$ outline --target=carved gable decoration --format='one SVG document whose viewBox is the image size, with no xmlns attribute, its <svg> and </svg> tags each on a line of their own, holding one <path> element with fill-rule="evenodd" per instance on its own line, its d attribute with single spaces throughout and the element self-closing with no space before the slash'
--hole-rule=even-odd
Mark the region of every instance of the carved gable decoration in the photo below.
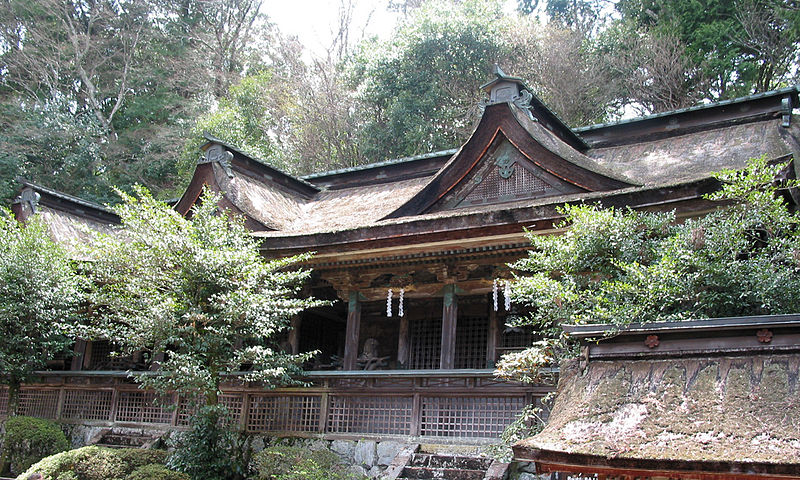
<svg viewBox="0 0 800 480">
<path fill-rule="evenodd" d="M 442 198 L 435 210 L 443 210 L 509 202 L 575 193 L 586 191 L 574 185 L 570 184 L 547 172 L 525 156 L 506 139 L 498 141 L 496 146 L 490 149 L 476 167 L 458 185 Z"/>
</svg>

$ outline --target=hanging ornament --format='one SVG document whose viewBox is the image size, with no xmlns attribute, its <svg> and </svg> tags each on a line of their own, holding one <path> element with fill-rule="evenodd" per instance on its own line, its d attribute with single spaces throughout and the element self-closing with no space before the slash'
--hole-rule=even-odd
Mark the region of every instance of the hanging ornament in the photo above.
<svg viewBox="0 0 800 480">
<path fill-rule="evenodd" d="M 403 318 L 404 314 L 404 288 L 401 288 L 399 295 L 399 305 L 398 316 Z"/>
<path fill-rule="evenodd" d="M 498 310 L 498 286 L 497 279 L 493 280 L 492 294 L 494 311 L 497 312 Z"/>
<path fill-rule="evenodd" d="M 506 311 L 510 311 L 511 307 L 511 286 L 510 281 L 506 281 L 505 283 L 504 294 L 504 306 Z"/>
<path fill-rule="evenodd" d="M 387 296 L 387 303 L 386 307 L 387 317 L 392 317 L 392 298 L 393 294 L 392 289 L 388 289 Z"/>
</svg>

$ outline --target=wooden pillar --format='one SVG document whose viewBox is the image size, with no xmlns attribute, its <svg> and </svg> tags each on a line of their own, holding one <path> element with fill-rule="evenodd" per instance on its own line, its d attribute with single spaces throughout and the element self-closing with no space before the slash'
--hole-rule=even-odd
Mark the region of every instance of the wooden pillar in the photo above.
<svg viewBox="0 0 800 480">
<path fill-rule="evenodd" d="M 290 353 L 296 355 L 299 353 L 299 335 L 301 326 L 302 318 L 300 315 L 296 315 L 291 318 L 290 328 L 288 336 L 288 340 L 290 348 Z"/>
<path fill-rule="evenodd" d="M 487 340 L 487 368 L 494 368 L 497 357 L 497 348 L 499 344 L 501 333 L 497 312 L 494 310 L 491 300 L 489 303 L 489 313 L 488 317 L 489 325 Z"/>
<path fill-rule="evenodd" d="M 455 284 L 449 284 L 444 286 L 441 348 L 440 369 L 454 369 L 457 318 L 457 298 L 455 292 Z"/>
<path fill-rule="evenodd" d="M 78 339 L 75 343 L 73 350 L 74 355 L 71 360 L 71 365 L 70 370 L 76 371 L 83 370 L 83 362 L 86 354 L 87 342 L 84 340 Z"/>
<path fill-rule="evenodd" d="M 358 354 L 361 313 L 361 304 L 358 292 L 350 292 L 349 297 L 347 322 L 346 327 L 345 352 L 343 362 L 343 370 L 354 370 L 356 367 L 356 362 Z"/>
<path fill-rule="evenodd" d="M 409 323 L 408 316 L 406 314 L 400 318 L 399 326 L 398 351 L 398 368 L 404 369 L 408 367 L 410 349 L 409 340 Z"/>
</svg>

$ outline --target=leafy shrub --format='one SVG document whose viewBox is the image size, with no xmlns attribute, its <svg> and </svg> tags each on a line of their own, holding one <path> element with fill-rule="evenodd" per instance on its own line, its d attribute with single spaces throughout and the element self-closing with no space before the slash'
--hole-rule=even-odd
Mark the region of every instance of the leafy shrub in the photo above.
<svg viewBox="0 0 800 480">
<path fill-rule="evenodd" d="M 30 417 L 17 416 L 9 418 L 6 422 L 6 433 L 3 448 L 12 473 L 18 473 L 24 471 L 43 458 L 69 449 L 70 445 L 60 426 L 53 421 Z"/>
<path fill-rule="evenodd" d="M 222 405 L 202 407 L 192 419 L 190 430 L 177 437 L 174 445 L 175 451 L 167 461 L 167 466 L 176 471 L 186 473 L 192 480 L 234 480 L 243 479 L 247 472 L 247 448 L 237 443 L 233 433 L 222 424 L 227 411 Z"/>
<path fill-rule="evenodd" d="M 150 464 L 138 468 L 131 473 L 125 480 L 189 480 L 189 478 L 186 474 L 175 472 L 160 464 Z"/>
<path fill-rule="evenodd" d="M 136 470 L 142 467 L 153 464 L 163 464 L 167 455 L 166 451 L 158 450 L 128 449 L 112 449 L 94 446 L 89 446 L 60 453 L 43 459 L 17 478 L 23 480 L 33 473 L 40 473 L 48 480 L 98 480 L 123 479 Z"/>
<path fill-rule="evenodd" d="M 329 450 L 316 450 L 312 451 L 299 447 L 279 446 L 266 449 L 256 454 L 254 458 L 254 464 L 258 473 L 257 480 L 360 480 L 364 477 L 347 471 L 347 467 L 340 463 L 339 457 Z"/>
</svg>

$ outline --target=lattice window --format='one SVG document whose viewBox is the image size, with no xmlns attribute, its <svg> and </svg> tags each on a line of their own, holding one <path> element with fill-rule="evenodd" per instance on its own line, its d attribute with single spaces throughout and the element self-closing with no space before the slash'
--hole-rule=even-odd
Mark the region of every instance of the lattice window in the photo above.
<svg viewBox="0 0 800 480">
<path fill-rule="evenodd" d="M 321 407 L 321 398 L 317 396 L 295 395 L 250 395 L 249 417 L 247 424 L 247 431 L 271 432 L 315 432 L 319 430 L 319 422 Z"/>
<path fill-rule="evenodd" d="M 8 403 L 9 397 L 8 392 L 8 388 L 0 387 L 0 418 L 5 418 L 8 414 Z"/>
<path fill-rule="evenodd" d="M 502 334 L 501 341 L 501 348 L 508 349 L 521 349 L 530 347 L 534 340 L 533 328 L 528 326 L 522 327 L 508 327 L 506 326 Z"/>
<path fill-rule="evenodd" d="M 457 321 L 456 334 L 455 359 L 455 368 L 460 369 L 479 369 L 487 367 L 487 359 L 488 319 L 485 317 L 459 317 Z"/>
<path fill-rule="evenodd" d="M 422 397 L 421 436 L 458 437 L 496 438 L 502 433 L 505 427 L 513 421 L 525 405 L 525 397 Z"/>
<path fill-rule="evenodd" d="M 552 186 L 527 169 L 516 163 L 512 165 L 513 172 L 509 178 L 503 178 L 500 174 L 500 168 L 495 168 L 465 197 L 460 206 L 506 201 L 523 198 L 533 198 L 547 195 L 554 190 Z"/>
<path fill-rule="evenodd" d="M 227 408 L 228 412 L 223 423 L 228 426 L 238 424 L 241 418 L 243 406 L 243 394 L 222 394 L 219 398 L 219 402 Z M 182 396 L 179 401 L 179 406 L 177 416 L 177 425 L 182 426 L 188 426 L 191 422 L 191 417 L 199 410 L 199 405 L 190 399 Z"/>
<path fill-rule="evenodd" d="M 89 420 L 110 420 L 112 398 L 112 392 L 107 390 L 66 390 L 65 393 L 61 416 L 64 419 Z"/>
<path fill-rule="evenodd" d="M 28 416 L 50 419 L 55 419 L 56 417 L 58 402 L 58 390 L 30 390 L 24 389 L 19 392 L 18 405 L 18 414 Z"/>
<path fill-rule="evenodd" d="M 357 433 L 409 435 L 411 426 L 412 397 L 353 396 L 331 396 L 329 411 L 327 432 L 332 433 Z"/>
<path fill-rule="evenodd" d="M 122 370 L 130 367 L 132 362 L 131 356 L 116 356 L 111 354 L 115 349 L 114 345 L 110 342 L 106 340 L 98 340 L 91 343 L 91 354 L 89 368 L 91 370 Z"/>
<path fill-rule="evenodd" d="M 158 424 L 171 424 L 172 412 L 161 406 L 160 398 L 154 392 L 133 391 L 131 392 L 119 392 L 116 421 L 121 422 L 153 423 Z"/>
<path fill-rule="evenodd" d="M 412 319 L 409 320 L 409 369 L 438 369 L 440 365 L 442 326 L 441 318 L 428 319 L 422 318 Z"/>
</svg>

